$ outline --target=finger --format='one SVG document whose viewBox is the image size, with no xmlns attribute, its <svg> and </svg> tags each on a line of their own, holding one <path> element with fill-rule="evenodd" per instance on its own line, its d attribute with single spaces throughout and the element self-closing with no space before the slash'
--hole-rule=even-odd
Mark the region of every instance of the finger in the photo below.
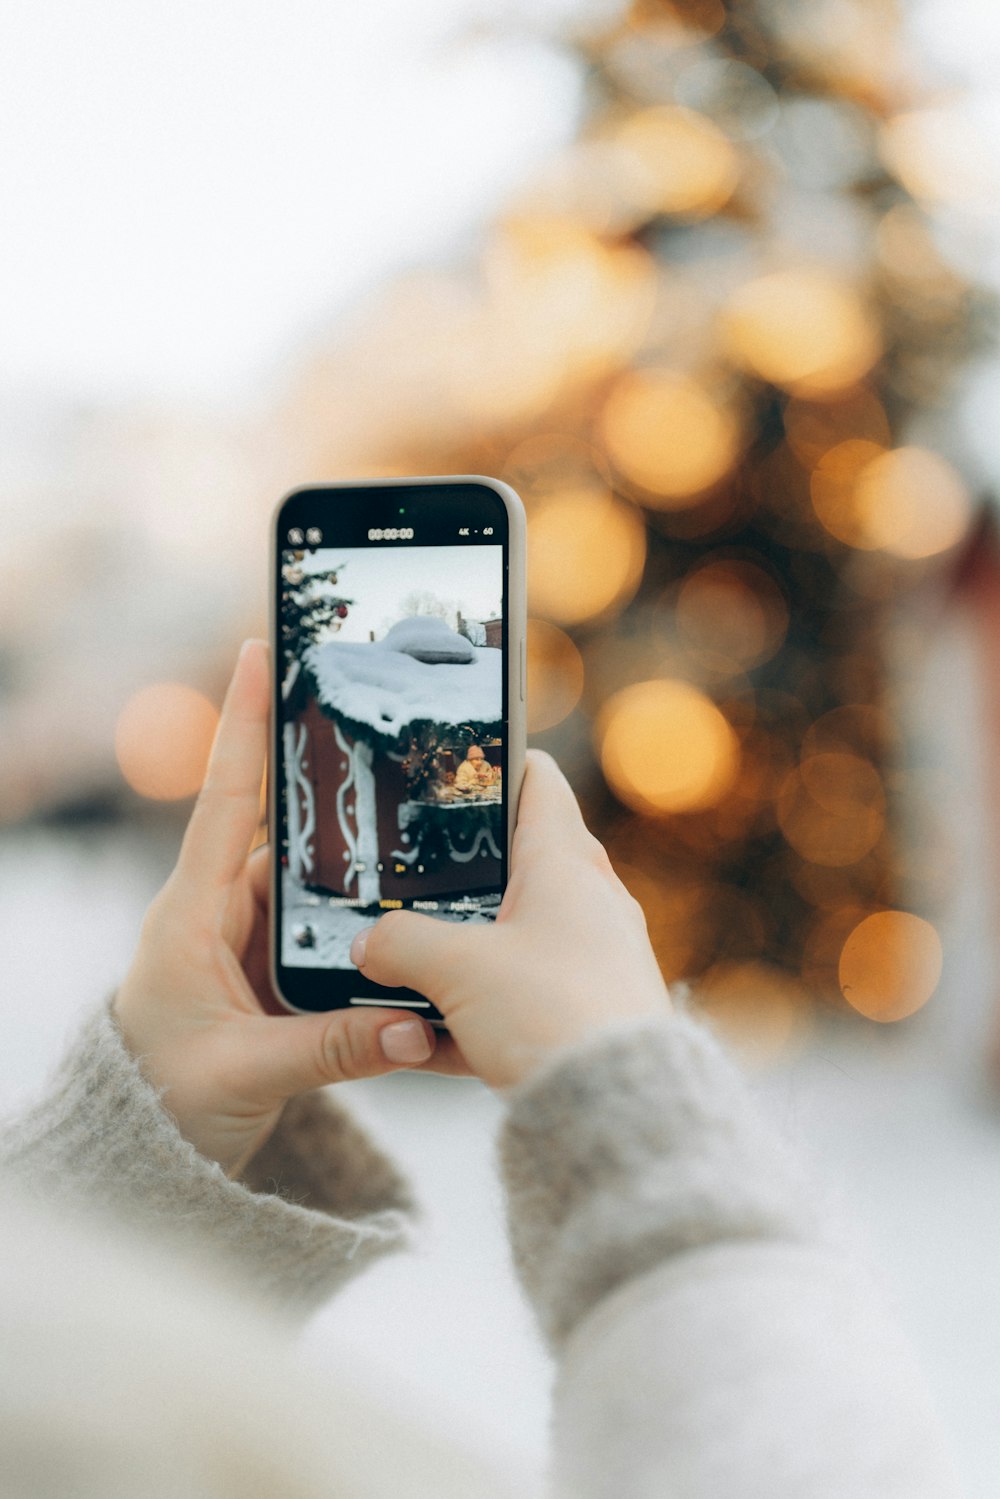
<svg viewBox="0 0 1000 1499">
<path fill-rule="evenodd" d="M 434 1053 L 429 1059 L 414 1069 L 426 1071 L 441 1075 L 468 1077 L 474 1075 L 453 1037 L 446 1032 L 436 1031 L 437 1038 Z"/>
<path fill-rule="evenodd" d="M 250 1085 L 258 1096 L 263 1092 L 279 1101 L 330 1083 L 360 1079 L 421 1065 L 433 1056 L 436 1043 L 434 1028 L 418 1017 L 389 1009 L 343 1010 L 312 1016 L 263 1016 L 241 1030 L 238 1085 Z"/>
<path fill-rule="evenodd" d="M 581 838 L 587 830 L 574 792 L 554 759 L 544 751 L 528 750 L 512 851 L 512 866 L 517 868 L 519 849 L 541 842 L 549 848 L 561 838 Z"/>
<path fill-rule="evenodd" d="M 447 922 L 410 911 L 400 910 L 388 913 L 372 925 L 357 933 L 351 945 L 351 959 L 367 979 L 389 987 L 409 987 L 433 1000 L 447 987 L 448 978 L 456 963 L 468 959 L 468 940 L 474 933 L 465 923 Z"/>
<path fill-rule="evenodd" d="M 271 849 L 269 844 L 262 844 L 252 851 L 247 861 L 247 874 L 255 905 L 262 912 L 266 912 L 270 906 L 270 892 L 271 870 L 270 857 Z"/>
<path fill-rule="evenodd" d="M 268 650 L 263 641 L 244 642 L 222 709 L 205 781 L 196 803 L 181 848 L 177 868 L 186 891 L 202 901 L 224 893 L 243 868 L 258 822 L 260 788 L 266 755 L 269 691 Z"/>
</svg>

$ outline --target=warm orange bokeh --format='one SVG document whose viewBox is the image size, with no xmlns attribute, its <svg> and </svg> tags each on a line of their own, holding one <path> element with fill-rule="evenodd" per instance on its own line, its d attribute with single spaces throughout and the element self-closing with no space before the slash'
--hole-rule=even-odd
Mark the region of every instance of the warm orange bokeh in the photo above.
<svg viewBox="0 0 1000 1499">
<path fill-rule="evenodd" d="M 693 498 L 724 478 L 736 462 L 740 447 L 740 426 L 732 411 L 698 382 L 668 369 L 644 369 L 626 372 L 613 387 L 601 416 L 601 430 L 606 449 L 618 472 L 645 492 L 651 505 L 663 509 L 683 508 Z"/>
<path fill-rule="evenodd" d="M 839 960 L 839 979 L 843 996 L 853 1008 L 870 1019 L 885 1022 L 902 1019 L 920 1009 L 931 997 L 940 979 L 943 963 L 942 945 L 937 932 L 929 922 L 908 912 L 887 909 L 868 916 L 855 927 L 844 944 Z"/>
<path fill-rule="evenodd" d="M 972 506 L 967 488 L 955 469 L 938 454 L 916 447 L 903 447 L 874 457 L 857 476 L 856 502 L 870 545 L 907 560 L 917 560 L 942 553 L 959 543 L 971 524 Z"/>
<path fill-rule="evenodd" d="M 810 491 L 814 509 L 823 526 L 839 540 L 860 550 L 881 551 L 909 561 L 935 556 L 960 543 L 972 520 L 972 505 L 966 485 L 949 463 L 939 455 L 918 447 L 904 447 L 886 451 L 880 445 L 864 439 L 850 439 L 836 445 L 820 458 L 811 476 Z"/>
<path fill-rule="evenodd" d="M 729 559 L 694 568 L 683 580 L 675 606 L 678 629 L 692 650 L 710 669 L 745 670 L 771 659 L 783 643 L 789 620 L 788 606 L 777 584 L 757 564 Z"/>
<path fill-rule="evenodd" d="M 863 439 L 882 449 L 890 448 L 892 439 L 890 424 L 883 404 L 871 389 L 863 385 L 828 400 L 809 400 L 798 397 L 789 398 L 784 408 L 783 421 L 788 445 L 800 463 L 811 469 L 829 450 L 850 439 Z"/>
<path fill-rule="evenodd" d="M 608 784 L 619 799 L 635 810 L 653 816 L 701 810 L 713 806 L 731 789 L 739 770 L 739 749 L 735 733 L 721 712 L 704 694 L 683 681 L 660 679 L 635 684 L 616 693 L 598 716 L 597 733 L 602 765 Z"/>
<path fill-rule="evenodd" d="M 858 481 L 866 466 L 885 452 L 882 446 L 867 439 L 851 438 L 839 443 L 822 455 L 813 470 L 810 480 L 810 493 L 815 513 L 826 530 L 839 541 L 858 549 L 871 549 L 876 545 L 871 538 L 866 510 L 859 500 Z"/>
<path fill-rule="evenodd" d="M 955 268 L 949 265 L 935 242 L 928 217 L 912 204 L 896 203 L 879 221 L 876 238 L 879 265 L 891 286 L 895 297 L 909 305 L 911 312 L 947 317 L 966 294 L 965 286 Z"/>
<path fill-rule="evenodd" d="M 801 747 L 801 758 L 805 760 L 818 753 L 844 751 L 855 753 L 878 762 L 890 735 L 890 722 L 884 710 L 869 703 L 848 703 L 828 711 L 813 722 L 803 736 Z"/>
<path fill-rule="evenodd" d="M 739 155 L 729 138 L 705 116 L 683 107 L 664 105 L 635 112 L 611 134 L 617 174 L 616 194 L 631 210 L 635 220 L 646 220 L 658 214 L 702 219 L 718 211 L 731 196 L 739 177 Z"/>
<path fill-rule="evenodd" d="M 582 489 L 554 493 L 533 503 L 528 516 L 529 604 L 532 612 L 562 625 L 575 625 L 623 607 L 631 599 L 640 582 L 646 554 L 646 535 L 642 519 L 636 510 L 605 491 Z"/>
<path fill-rule="evenodd" d="M 620 237 L 660 214 L 689 221 L 706 218 L 726 205 L 737 184 L 740 171 L 740 155 L 730 138 L 704 115 L 684 107 L 666 105 L 639 110 L 623 120 L 615 115 L 592 134 L 549 159 L 517 199 L 518 206 L 530 214 L 556 216 L 572 220 L 603 236 Z"/>
<path fill-rule="evenodd" d="M 704 965 L 713 951 L 715 905 L 713 888 L 702 881 L 681 875 L 669 875 L 657 870 L 655 877 L 643 869 L 620 861 L 613 846 L 610 851 L 617 875 L 643 908 L 650 939 L 662 972 L 668 982 L 675 981 Z"/>
<path fill-rule="evenodd" d="M 801 963 L 801 974 L 803 981 L 815 995 L 826 1003 L 835 1002 L 839 997 L 838 965 L 845 942 L 850 933 L 870 914 L 871 908 L 859 904 L 856 894 L 849 889 L 842 889 L 836 904 L 824 904 L 817 907 L 816 917 L 805 938 Z M 817 866 L 807 866 L 813 871 Z"/>
<path fill-rule="evenodd" d="M 570 637 L 557 627 L 543 620 L 529 618 L 527 633 L 527 727 L 529 733 L 536 733 L 554 727 L 569 715 L 580 701 L 584 680 L 584 663 L 579 651 Z"/>
<path fill-rule="evenodd" d="M 168 682 L 150 685 L 134 694 L 127 702 L 118 719 L 115 735 L 115 749 L 120 769 L 127 782 L 140 794 L 153 799 L 166 801 L 183 799 L 197 792 L 203 781 L 209 753 L 218 720 L 218 712 L 209 700 L 194 689 L 181 683 Z"/>
<path fill-rule="evenodd" d="M 724 318 L 725 341 L 732 359 L 761 378 L 801 396 L 820 396 L 853 386 L 874 364 L 882 352 L 876 322 L 854 290 L 823 271 L 796 268 L 769 274 L 746 284 L 730 300 Z"/>
<path fill-rule="evenodd" d="M 698 1007 L 749 1067 L 761 1067 L 798 1050 L 807 1040 L 811 1027 L 812 1011 L 809 996 L 803 984 L 790 974 L 765 962 L 718 962 L 696 983 L 695 996 Z"/>
<path fill-rule="evenodd" d="M 822 866 L 841 867 L 855 863 L 877 845 L 885 827 L 885 796 L 880 777 L 869 760 L 846 753 L 823 753 L 810 756 L 785 779 L 777 799 L 778 824 L 788 843 L 804 858 Z"/>
<path fill-rule="evenodd" d="M 1000 180 L 995 147 L 955 111 L 942 109 L 923 109 L 896 114 L 882 125 L 880 147 L 882 158 L 915 198 L 925 203 L 969 206 L 993 209 Z"/>
</svg>

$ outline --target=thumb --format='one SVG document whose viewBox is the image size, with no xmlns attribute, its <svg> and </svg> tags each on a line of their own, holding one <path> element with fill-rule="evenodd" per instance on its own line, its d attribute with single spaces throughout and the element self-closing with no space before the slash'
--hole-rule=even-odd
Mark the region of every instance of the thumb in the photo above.
<svg viewBox="0 0 1000 1499">
<path fill-rule="evenodd" d="M 449 977 L 467 958 L 470 939 L 479 934 L 464 922 L 449 922 L 405 910 L 388 912 L 373 925 L 356 934 L 351 947 L 351 959 L 368 980 L 390 987 L 410 987 L 435 1002 L 447 991 Z"/>
<path fill-rule="evenodd" d="M 434 1054 L 437 1033 L 422 1018 L 388 1007 L 384 1009 L 346 1010 L 307 1016 L 263 1016 L 244 1031 L 242 1069 L 252 1081 L 254 1093 L 267 1093 L 282 1100 L 327 1084 L 375 1076 L 424 1063 Z"/>
</svg>

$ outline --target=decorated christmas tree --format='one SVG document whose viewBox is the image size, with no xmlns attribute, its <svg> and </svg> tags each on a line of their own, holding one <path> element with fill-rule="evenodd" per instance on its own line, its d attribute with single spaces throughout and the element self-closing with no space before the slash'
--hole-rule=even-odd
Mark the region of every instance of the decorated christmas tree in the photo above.
<svg viewBox="0 0 1000 1499">
<path fill-rule="evenodd" d="M 643 903 L 666 976 L 697 979 L 704 1003 L 737 1011 L 747 997 L 770 994 L 776 1036 L 791 1032 L 816 1001 L 895 1020 L 930 996 L 941 960 L 932 925 L 946 859 L 906 856 L 900 830 L 920 817 L 931 784 L 904 762 L 887 685 L 887 642 L 901 602 L 939 577 L 968 535 L 976 510 L 959 459 L 938 441 L 955 376 L 988 325 L 984 301 L 942 251 L 936 216 L 951 184 L 894 5 L 885 0 L 635 0 L 567 39 L 585 66 L 588 103 L 578 140 L 514 198 L 489 234 L 477 266 L 404 278 L 356 347 L 307 371 L 310 410 L 333 409 L 355 392 L 355 453 L 326 450 L 335 466 L 365 460 L 381 471 L 499 473 L 523 493 L 529 516 L 529 727 L 563 762 L 623 878 Z M 391 438 L 364 414 L 390 405 L 398 414 Z"/>
<path fill-rule="evenodd" d="M 286 674 L 294 662 L 299 661 L 307 648 L 337 633 L 348 615 L 352 600 L 339 593 L 337 587 L 342 567 L 324 570 L 309 570 L 306 566 L 307 552 L 300 550 L 289 550 L 283 554 L 282 569 L 283 588 L 281 599 L 281 637 L 284 654 Z"/>
</svg>

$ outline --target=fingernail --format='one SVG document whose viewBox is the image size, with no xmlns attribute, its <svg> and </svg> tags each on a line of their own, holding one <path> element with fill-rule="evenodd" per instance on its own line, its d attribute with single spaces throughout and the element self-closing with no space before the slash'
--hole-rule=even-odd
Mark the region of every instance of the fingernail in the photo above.
<svg viewBox="0 0 1000 1499">
<path fill-rule="evenodd" d="M 356 933 L 350 945 L 349 955 L 352 962 L 359 968 L 363 965 L 368 938 L 369 928 L 364 928 Z"/>
<path fill-rule="evenodd" d="M 396 1063 L 418 1063 L 429 1058 L 433 1050 L 433 1045 L 423 1025 L 415 1019 L 409 1019 L 388 1025 L 381 1030 L 379 1037 L 381 1049 L 387 1060 Z"/>
</svg>

